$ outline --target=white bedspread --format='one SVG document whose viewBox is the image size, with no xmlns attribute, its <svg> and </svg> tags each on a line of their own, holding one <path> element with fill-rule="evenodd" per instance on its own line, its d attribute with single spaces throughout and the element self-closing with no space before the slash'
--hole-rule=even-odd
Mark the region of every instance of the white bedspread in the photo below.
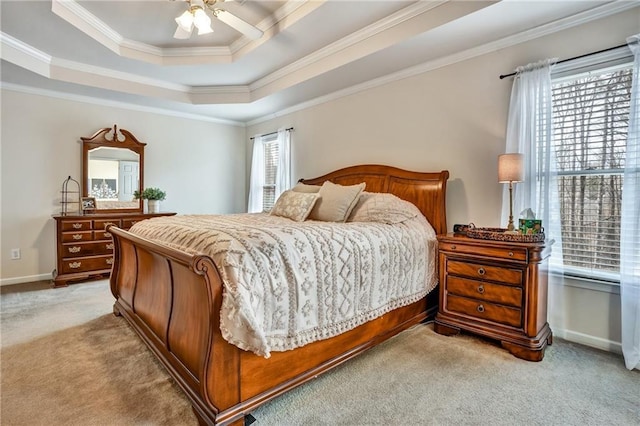
<svg viewBox="0 0 640 426">
<path fill-rule="evenodd" d="M 395 225 L 367 222 L 335 223 L 308 221 L 297 223 L 285 218 L 261 214 L 236 214 L 230 215 L 160 217 L 138 222 L 130 231 L 149 239 L 160 241 L 186 252 L 211 256 L 219 270 L 224 282 L 221 327 L 223 337 L 232 344 L 266 357 L 273 351 L 289 350 L 311 342 L 335 336 L 401 306 L 417 301 L 433 289 L 437 283 L 436 261 L 437 243 L 434 230 L 422 215 Z"/>
</svg>

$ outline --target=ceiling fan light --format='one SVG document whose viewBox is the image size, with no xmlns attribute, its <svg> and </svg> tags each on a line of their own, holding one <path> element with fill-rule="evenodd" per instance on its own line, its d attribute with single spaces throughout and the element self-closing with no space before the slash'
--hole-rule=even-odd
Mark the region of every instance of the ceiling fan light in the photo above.
<svg viewBox="0 0 640 426">
<path fill-rule="evenodd" d="M 187 31 L 186 31 L 179 25 L 178 25 L 174 34 L 174 38 L 179 39 L 187 39 L 191 37 L 191 30 Z"/>
<path fill-rule="evenodd" d="M 183 31 L 188 32 L 190 33 L 193 27 L 194 19 L 194 17 L 190 10 L 186 10 L 185 12 L 175 19 L 176 22 Z"/>
<path fill-rule="evenodd" d="M 211 27 L 211 20 L 204 10 L 200 8 L 196 8 L 194 12 L 193 19 L 193 23 L 198 29 L 198 34 L 200 35 L 210 33 L 214 31 Z"/>
</svg>

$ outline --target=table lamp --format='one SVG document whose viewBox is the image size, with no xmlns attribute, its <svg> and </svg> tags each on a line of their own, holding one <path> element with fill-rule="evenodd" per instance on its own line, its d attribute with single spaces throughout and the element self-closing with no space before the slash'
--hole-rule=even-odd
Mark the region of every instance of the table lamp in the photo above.
<svg viewBox="0 0 640 426">
<path fill-rule="evenodd" d="M 508 231 L 514 231 L 513 214 L 513 197 L 512 195 L 514 182 L 522 182 L 524 179 L 524 159 L 523 154 L 514 153 L 504 154 L 498 156 L 498 181 L 501 183 L 509 183 L 509 204 L 510 208 L 509 215 Z"/>
</svg>

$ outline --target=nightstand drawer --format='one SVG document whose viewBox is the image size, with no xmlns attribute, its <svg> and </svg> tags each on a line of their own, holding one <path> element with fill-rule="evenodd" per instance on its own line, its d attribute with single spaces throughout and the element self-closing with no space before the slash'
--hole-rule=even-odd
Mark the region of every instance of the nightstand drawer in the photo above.
<svg viewBox="0 0 640 426">
<path fill-rule="evenodd" d="M 518 287 L 487 283 L 486 282 L 451 276 L 447 279 L 446 289 L 449 294 L 452 294 L 469 297 L 485 301 L 493 302 L 518 308 L 522 307 L 522 289 Z"/>
<path fill-rule="evenodd" d="M 472 263 L 454 260 L 447 260 L 446 266 L 448 275 L 456 275 L 475 279 L 495 281 L 497 282 L 520 286 L 523 281 L 522 270 L 490 265 L 485 265 L 478 263 Z"/>
<path fill-rule="evenodd" d="M 448 295 L 446 302 L 446 311 L 464 314 L 476 318 L 482 319 L 515 327 L 521 327 L 522 323 L 521 314 L 521 310 L 514 308 L 500 305 L 489 302 L 465 298 L 453 295 Z"/>
<path fill-rule="evenodd" d="M 483 256 L 508 259 L 513 260 L 527 261 L 527 250 L 524 248 L 506 248 L 485 246 L 481 247 L 470 245 L 447 242 L 441 242 L 439 248 L 440 250 L 454 252 L 477 255 L 481 251 Z"/>
</svg>

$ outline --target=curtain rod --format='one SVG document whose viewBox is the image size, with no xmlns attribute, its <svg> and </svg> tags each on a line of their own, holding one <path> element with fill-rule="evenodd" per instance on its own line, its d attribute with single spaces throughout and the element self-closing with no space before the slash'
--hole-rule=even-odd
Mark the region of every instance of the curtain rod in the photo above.
<svg viewBox="0 0 640 426">
<path fill-rule="evenodd" d="M 276 131 L 268 133 L 260 135 L 259 136 L 259 137 L 263 137 L 273 135 L 279 133 Z M 291 127 L 290 128 L 286 128 L 285 131 L 291 131 L 295 128 Z M 250 140 L 254 140 L 256 138 L 254 137 L 250 137 Z"/>
<path fill-rule="evenodd" d="M 598 54 L 624 47 L 628 46 L 629 45 L 625 43 L 625 44 L 620 45 L 593 52 L 581 55 L 566 59 L 555 62 L 558 64 L 578 59 Z M 500 75 L 499 78 L 502 79 L 513 76 L 517 74 L 517 72 L 511 72 L 513 73 L 502 75 Z"/>
</svg>

